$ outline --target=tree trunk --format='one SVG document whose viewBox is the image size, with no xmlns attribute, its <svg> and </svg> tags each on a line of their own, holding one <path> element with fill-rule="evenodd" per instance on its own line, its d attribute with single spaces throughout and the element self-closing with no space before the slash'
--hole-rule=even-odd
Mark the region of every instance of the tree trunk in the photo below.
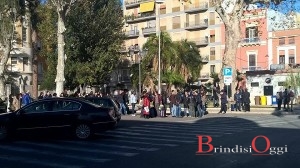
<svg viewBox="0 0 300 168">
<path fill-rule="evenodd" d="M 232 69 L 232 73 L 231 94 L 232 96 L 235 91 L 235 89 L 237 84 L 236 75 L 237 77 L 236 68 L 236 54 L 238 47 L 240 39 L 240 32 L 241 34 L 240 25 L 240 20 L 237 18 L 233 18 L 226 23 L 228 24 L 225 24 L 225 48 L 224 55 L 222 61 L 222 67 L 220 75 L 221 75 L 221 84 L 224 84 L 223 71 L 222 71 L 224 67 L 231 67 Z"/>
<path fill-rule="evenodd" d="M 2 48 L 2 52 L 0 52 L 0 54 L 2 53 L 3 55 L 0 55 L 1 60 L 0 61 L 0 97 L 3 101 L 6 97 L 6 93 L 5 95 L 6 92 L 5 81 L 5 70 L 6 64 L 8 60 L 9 55 L 11 47 L 11 43 L 9 42 L 7 42 L 7 44 L 3 46 L 0 47 L 1 50 Z"/>
<path fill-rule="evenodd" d="M 32 67 L 33 76 L 32 77 L 33 84 L 32 93 L 33 97 L 38 98 L 38 57 L 37 59 L 38 55 L 37 56 L 38 52 L 38 41 L 37 34 L 36 30 L 33 30 L 32 37 L 32 43 L 34 44 L 33 48 L 33 52 Z"/>
<path fill-rule="evenodd" d="M 57 46 L 58 52 L 57 73 L 55 81 L 56 83 L 56 92 L 57 94 L 61 94 L 63 92 L 64 88 L 64 83 L 65 79 L 64 77 L 65 59 L 64 45 L 65 45 L 64 37 L 63 33 L 65 32 L 65 25 L 64 21 L 65 16 L 64 16 L 63 12 L 58 12 L 58 33 L 57 31 L 58 48 Z"/>
</svg>

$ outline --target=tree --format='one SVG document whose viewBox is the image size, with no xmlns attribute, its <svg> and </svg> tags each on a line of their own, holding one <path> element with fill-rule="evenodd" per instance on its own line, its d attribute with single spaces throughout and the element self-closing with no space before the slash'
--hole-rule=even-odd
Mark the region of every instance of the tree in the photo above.
<svg viewBox="0 0 300 168">
<path fill-rule="evenodd" d="M 198 77 L 200 70 L 202 66 L 201 58 L 198 51 L 195 43 L 184 40 L 177 42 L 173 42 L 169 34 L 165 32 L 161 32 L 161 64 L 162 82 L 168 83 L 174 81 L 174 76 L 181 76 L 179 80 L 184 79 L 182 80 L 187 81 L 188 77 L 192 75 L 194 77 Z M 149 37 L 143 48 L 148 50 L 147 54 L 143 60 L 143 70 L 148 73 L 142 75 L 146 77 L 144 84 L 152 86 L 156 83 L 158 74 L 158 37 L 155 35 Z M 175 84 L 176 82 L 171 83 Z"/>
<path fill-rule="evenodd" d="M 1 0 L 0 5 L 0 57 L 0 98 L 4 100 L 5 94 L 5 77 L 7 62 L 9 58 L 10 54 L 10 53 L 13 49 L 13 40 L 17 40 L 15 34 L 15 27 L 14 25 L 18 17 L 17 17 L 19 13 L 19 9 L 18 2 L 14 0 Z"/>
<path fill-rule="evenodd" d="M 73 5 L 77 0 L 51 0 L 52 4 L 56 7 L 57 16 L 57 51 L 58 55 L 57 62 L 57 73 L 55 81 L 56 83 L 56 93 L 60 94 L 61 93 L 63 92 L 64 88 L 65 76 L 64 74 L 66 57 L 65 52 L 64 46 L 65 46 L 64 32 L 66 31 L 65 23 L 66 21 L 66 17 L 70 10 Z"/>
<path fill-rule="evenodd" d="M 122 32 L 123 26 L 123 20 L 122 16 L 121 5 L 118 0 L 87 0 L 76 3 L 73 7 L 73 10 L 68 14 L 66 23 L 67 29 L 65 34 L 66 38 L 66 52 L 69 58 L 66 62 L 66 85 L 72 89 L 81 85 L 99 85 L 107 83 L 110 79 L 110 74 L 115 67 L 119 65 L 120 55 L 119 51 L 126 35 Z"/>
<path fill-rule="evenodd" d="M 237 84 L 236 75 L 237 77 L 236 68 L 236 62 L 235 58 L 237 50 L 241 37 L 242 32 L 241 31 L 240 23 L 244 12 L 247 7 L 252 4 L 258 4 L 262 5 L 267 8 L 276 8 L 276 4 L 277 5 L 283 1 L 281 0 L 212 0 L 212 4 L 222 20 L 225 26 L 225 49 L 224 54 L 222 60 L 222 67 L 228 66 L 232 68 L 233 75 L 231 89 L 233 91 Z M 287 0 L 291 3 L 290 7 L 292 7 L 296 0 Z M 223 80 L 223 76 L 222 70 L 219 75 L 221 80 Z M 288 10 L 290 9 L 285 9 Z"/>
<path fill-rule="evenodd" d="M 43 79 L 41 86 L 41 89 L 46 89 L 50 90 L 55 89 L 55 80 L 57 61 L 57 43 L 56 36 L 57 27 L 56 29 L 57 16 L 56 12 L 52 5 L 48 2 L 40 5 L 37 10 L 39 23 L 38 21 L 37 26 L 38 36 L 39 36 L 42 47 L 40 48 L 39 55 L 44 59 L 45 59 L 47 67 L 46 68 L 44 72 Z"/>
<path fill-rule="evenodd" d="M 300 74 L 299 72 L 297 73 L 296 74 L 291 72 L 287 78 L 285 84 L 285 85 L 287 89 L 290 85 L 291 87 L 294 91 L 295 95 L 299 95 L 298 94 L 298 92 L 300 88 Z M 298 96 L 294 96 L 296 97 Z"/>
</svg>

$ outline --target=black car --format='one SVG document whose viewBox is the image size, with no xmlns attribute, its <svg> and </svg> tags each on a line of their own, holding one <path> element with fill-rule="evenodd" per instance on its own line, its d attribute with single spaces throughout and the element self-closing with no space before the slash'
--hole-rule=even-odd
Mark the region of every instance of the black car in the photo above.
<svg viewBox="0 0 300 168">
<path fill-rule="evenodd" d="M 107 97 L 86 97 L 85 99 L 94 103 L 101 106 L 101 107 L 112 108 L 114 109 L 114 115 L 119 123 L 120 119 L 121 120 L 120 106 L 113 98 Z"/>
<path fill-rule="evenodd" d="M 31 103 L 14 112 L 11 112 L 0 114 L 0 140 L 7 139 L 9 136 L 19 132 L 20 131 L 32 130 L 59 129 L 65 129 L 66 128 L 79 139 L 87 139 L 91 137 L 94 133 L 111 129 L 116 126 L 117 122 L 114 116 L 114 109 L 109 108 L 105 108 L 86 100 L 77 99 L 73 98 L 51 98 L 47 99 L 44 99 L 37 101 Z"/>
</svg>

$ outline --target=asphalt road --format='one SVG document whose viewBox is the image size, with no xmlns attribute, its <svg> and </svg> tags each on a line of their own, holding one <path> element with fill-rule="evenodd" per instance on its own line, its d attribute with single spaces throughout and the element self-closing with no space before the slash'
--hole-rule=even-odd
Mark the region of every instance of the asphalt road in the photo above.
<svg viewBox="0 0 300 168">
<path fill-rule="evenodd" d="M 0 144 L 0 168 L 7 168 L 107 168 L 187 168 L 196 168 L 200 167 L 211 168 L 275 168 L 300 167 L 300 120 L 298 115 L 282 115 L 280 116 L 256 114 L 210 114 L 202 118 L 198 119 L 190 118 L 174 118 L 170 117 L 164 118 L 145 119 L 131 116 L 124 116 L 119 126 L 116 130 L 111 131 L 98 135 L 97 138 L 89 141 L 80 141 L 72 139 L 67 136 L 57 136 L 53 134 L 18 137 L 14 142 Z M 252 149 L 252 153 L 220 153 L 220 149 L 215 152 L 210 152 L 209 155 L 200 155 L 196 153 L 199 149 L 198 139 L 197 135 L 208 135 L 212 137 L 212 146 L 220 148 L 233 148 L 249 147 L 256 136 L 263 135 L 270 141 L 270 147 L 275 147 L 272 154 L 278 151 L 288 151 L 280 155 L 275 154 L 271 156 L 269 150 L 261 155 L 252 155 L 259 154 Z M 266 146 L 266 141 L 262 138 L 257 138 L 255 146 L 258 150 L 263 151 Z M 207 151 L 208 147 L 204 145 L 203 149 Z M 207 138 L 202 140 L 206 142 Z"/>
</svg>

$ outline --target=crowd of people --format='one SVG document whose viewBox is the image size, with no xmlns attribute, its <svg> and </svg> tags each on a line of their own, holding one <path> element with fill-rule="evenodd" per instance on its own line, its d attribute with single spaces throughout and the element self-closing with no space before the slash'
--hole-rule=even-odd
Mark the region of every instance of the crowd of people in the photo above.
<svg viewBox="0 0 300 168">
<path fill-rule="evenodd" d="M 277 106 L 278 104 L 277 109 L 280 110 L 281 110 L 281 107 L 283 103 L 283 110 L 288 111 L 289 111 L 293 112 L 293 108 L 294 96 L 295 96 L 294 92 L 291 88 L 291 86 L 290 86 L 287 88 L 282 92 L 282 91 L 277 92 L 276 96 L 277 102 Z"/>
</svg>

